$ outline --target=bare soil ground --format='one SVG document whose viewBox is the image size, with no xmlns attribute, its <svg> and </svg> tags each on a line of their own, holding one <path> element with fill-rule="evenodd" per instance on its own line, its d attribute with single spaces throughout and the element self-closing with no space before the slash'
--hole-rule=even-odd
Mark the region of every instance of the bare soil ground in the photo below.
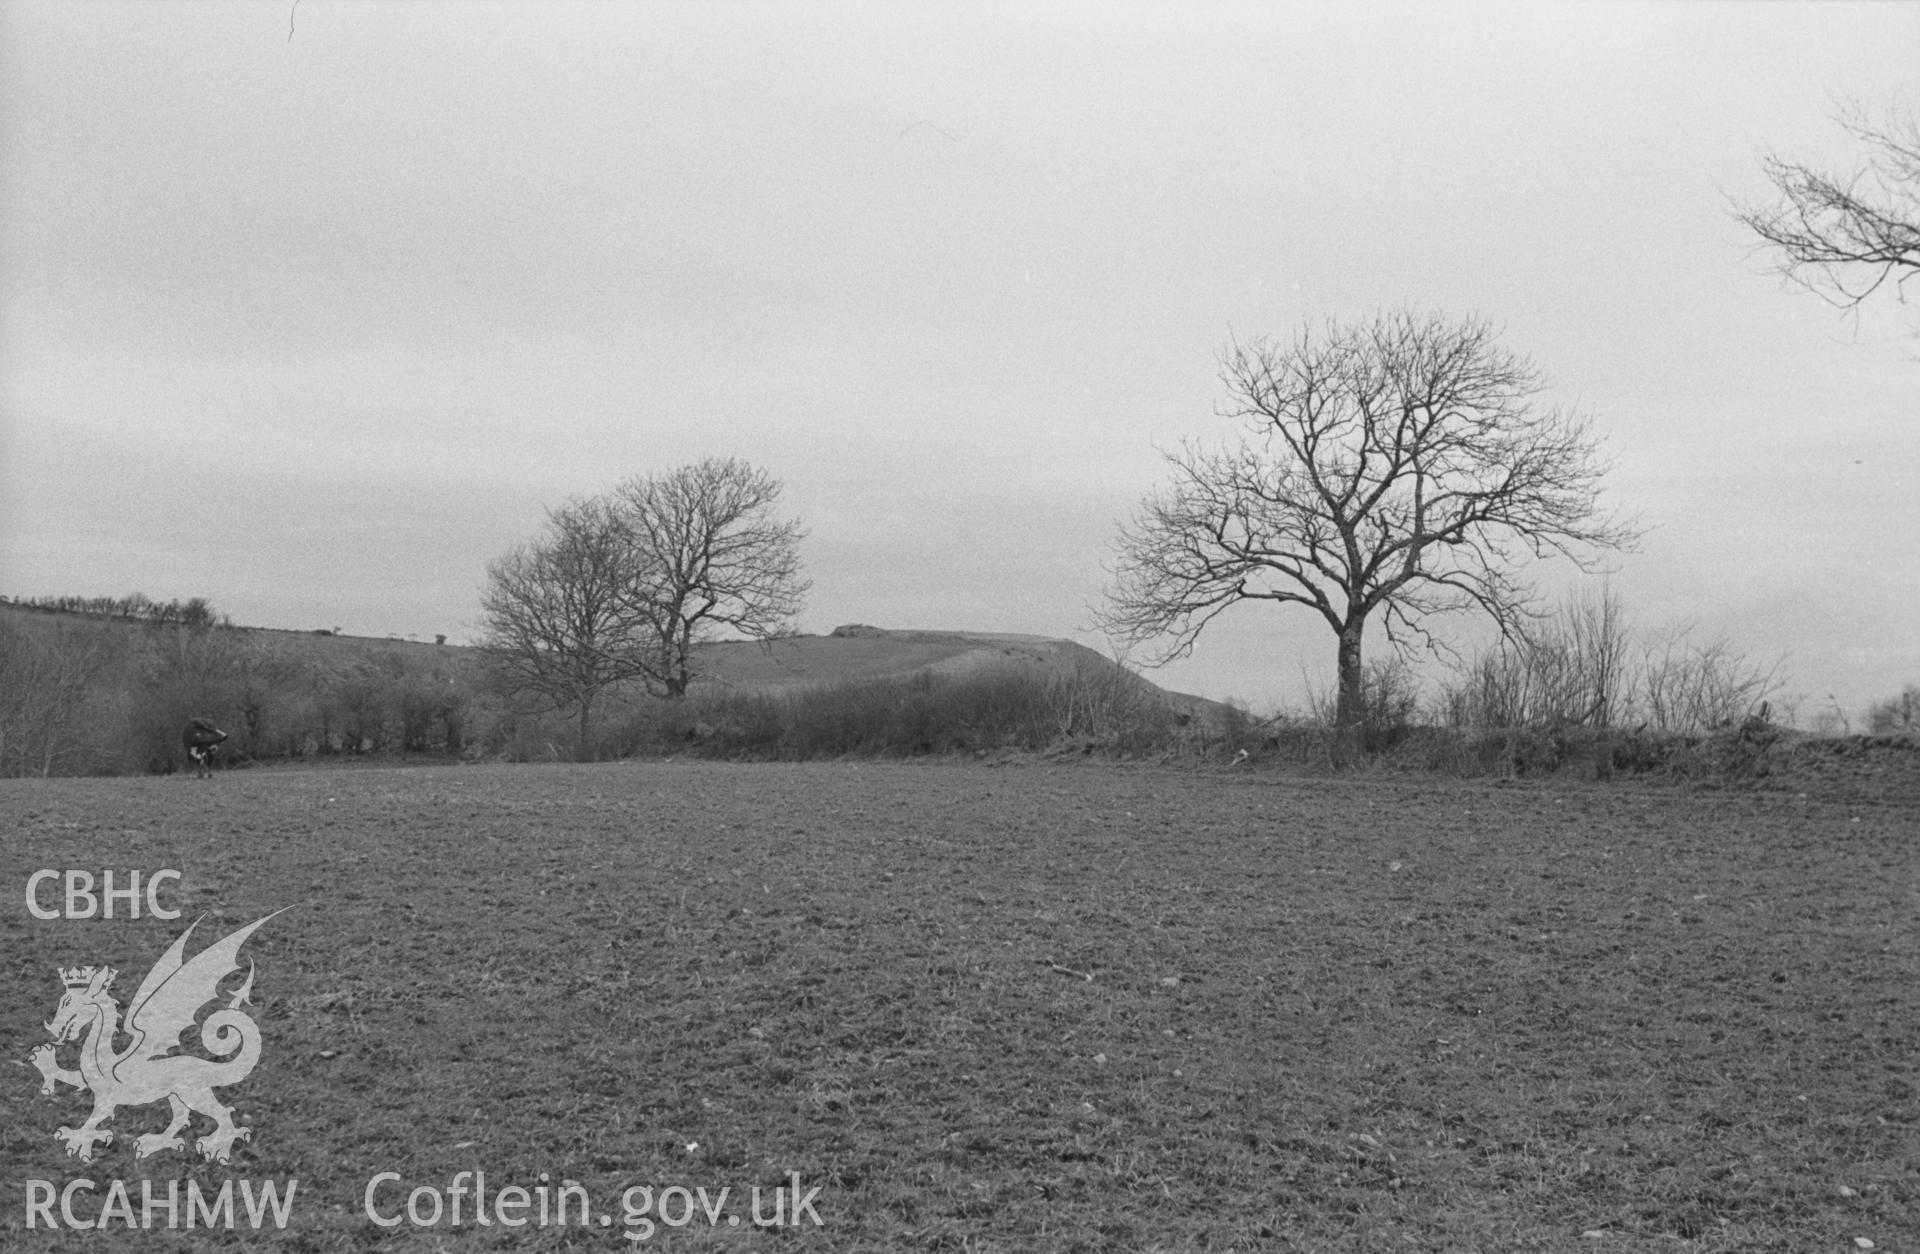
<svg viewBox="0 0 1920 1254">
<path fill-rule="evenodd" d="M 0 1015 L 0 1245 L 7 1249 L 616 1249 L 642 1230 L 619 1207 L 624 1188 L 729 1190 L 734 1218 L 798 1174 L 821 1220 L 772 1232 L 703 1215 L 647 1234 L 669 1248 L 869 1250 L 1820 1250 L 1920 1248 L 1920 804 L 1551 784 L 1296 778 L 1221 769 L 1094 764 L 666 764 L 270 770 L 185 778 L 0 781 L 4 1015 Z M 91 1165 L 64 1158 L 52 1130 L 85 1116 L 82 1094 L 43 1097 L 27 1057 L 62 992 L 57 966 L 115 964 L 122 1000 L 183 926 L 204 911 L 195 946 L 289 904 L 247 944 L 265 1050 L 253 1076 L 225 1094 L 254 1132 L 225 1167 L 133 1154 L 132 1137 L 165 1122 L 160 1105 L 123 1110 L 119 1138 Z M 299 1179 L 284 1232 L 24 1231 L 26 1181 L 138 1181 Z M 375 1227 L 362 1212 L 370 1177 L 400 1172 L 381 1209 L 477 1168 L 495 1189 L 578 1179 L 611 1227 Z M 34 920 L 21 890 L 38 868 L 180 868 L 177 921 Z"/>
</svg>

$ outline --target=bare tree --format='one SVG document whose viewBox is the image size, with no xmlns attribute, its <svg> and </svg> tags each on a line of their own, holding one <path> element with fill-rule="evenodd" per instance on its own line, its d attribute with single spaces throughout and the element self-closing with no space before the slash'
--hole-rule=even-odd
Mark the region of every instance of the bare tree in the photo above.
<svg viewBox="0 0 1920 1254">
<path fill-rule="evenodd" d="M 1630 712 L 1636 680 L 1630 654 L 1633 635 L 1621 599 L 1609 586 L 1575 593 L 1551 612 L 1507 635 L 1494 648 L 1481 650 L 1458 672 L 1460 679 L 1442 686 L 1438 709 L 1451 726 L 1495 728 L 1561 724 L 1608 727 Z"/>
<path fill-rule="evenodd" d="M 772 513 L 782 490 L 779 482 L 737 458 L 709 459 L 663 474 L 633 478 L 618 486 L 611 500 L 628 549 L 631 575 L 622 599 L 622 610 L 640 625 L 636 664 L 652 694 L 680 699 L 695 676 L 694 645 L 725 630 L 765 642 L 789 632 L 810 584 L 799 577 L 798 547 L 805 534 L 797 521 L 775 519 Z"/>
<path fill-rule="evenodd" d="M 597 698 L 609 688 L 647 674 L 647 663 L 633 644 L 642 625 L 629 601 L 636 575 L 625 526 L 604 497 L 571 503 L 550 513 L 547 535 L 491 563 L 482 600 L 484 632 L 480 648 L 500 666 L 512 689 L 540 694 L 559 708 L 573 707 L 578 719 L 577 753 L 582 761 L 592 756 L 591 713 Z"/>
<path fill-rule="evenodd" d="M 1904 300 L 1905 283 L 1920 272 L 1920 119 L 1891 115 L 1880 124 L 1853 110 L 1839 118 L 1841 127 L 1872 150 L 1864 169 L 1836 175 L 1768 153 L 1761 165 L 1781 198 L 1770 205 L 1735 204 L 1735 216 L 1779 256 L 1779 270 L 1786 278 L 1850 312 L 1891 279 Z"/>
<path fill-rule="evenodd" d="M 1336 720 L 1343 754 L 1356 746 L 1366 718 L 1363 631 L 1377 615 L 1395 647 L 1437 642 L 1422 620 L 1461 609 L 1484 612 L 1508 632 L 1535 612 L 1513 569 L 1525 558 L 1562 554 L 1587 569 L 1593 550 L 1629 545 L 1633 532 L 1600 510 L 1597 485 L 1607 465 L 1585 418 L 1535 404 L 1543 383 L 1534 365 L 1497 345 L 1491 327 L 1479 321 L 1389 312 L 1361 325 L 1303 328 L 1290 342 L 1231 343 L 1220 359 L 1228 399 L 1220 413 L 1252 427 L 1237 443 L 1210 450 L 1189 442 L 1167 457 L 1174 483 L 1150 498 L 1123 533 L 1102 624 L 1110 634 L 1135 644 L 1169 639 L 1151 665 L 1185 655 L 1208 624 L 1230 606 L 1251 600 L 1301 604 L 1317 612 L 1338 638 Z"/>
<path fill-rule="evenodd" d="M 1657 730 L 1699 730 L 1728 725 L 1746 718 L 1765 703 L 1779 687 L 1780 664 L 1753 660 L 1724 636 L 1701 643 L 1694 641 L 1691 627 L 1683 626 L 1647 636 L 1642 645 L 1639 699 L 1642 715 Z"/>
</svg>

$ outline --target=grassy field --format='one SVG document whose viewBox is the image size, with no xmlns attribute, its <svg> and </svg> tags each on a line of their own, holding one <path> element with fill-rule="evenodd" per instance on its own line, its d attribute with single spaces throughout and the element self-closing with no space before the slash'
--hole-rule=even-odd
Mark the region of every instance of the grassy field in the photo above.
<svg viewBox="0 0 1920 1254">
<path fill-rule="evenodd" d="M 1827 1250 L 1920 1250 L 1920 805 L 1554 785 L 1291 777 L 1223 769 L 1011 763 L 515 766 L 257 770 L 218 777 L 0 781 L 6 1014 L 0 1020 L 5 1249 L 494 1250 L 648 1246 L 836 1250 Z M 246 944 L 264 1053 L 250 1078 L 224 1093 L 253 1132 L 223 1168 L 167 1152 L 136 1162 L 132 1136 L 165 1123 L 163 1105 L 123 1108 L 116 1141 L 87 1166 L 64 1156 L 53 1129 L 85 1117 L 85 1094 L 42 1095 L 28 1056 L 63 992 L 56 967 L 112 963 L 122 1004 L 181 928 L 204 912 L 196 947 L 288 905 Z M 98 1217 L 112 1180 L 126 1181 L 138 1217 L 141 1182 L 299 1181 L 285 1229 L 182 1233 L 26 1231 L 28 1182 L 85 1178 L 77 1216 Z M 37 868 L 181 870 L 161 894 L 179 920 L 35 920 L 21 890 Z M 457 1173 L 478 1171 L 497 1192 L 581 1183 L 592 1224 L 506 1227 L 405 1220 L 412 1189 L 449 1203 Z"/>
</svg>

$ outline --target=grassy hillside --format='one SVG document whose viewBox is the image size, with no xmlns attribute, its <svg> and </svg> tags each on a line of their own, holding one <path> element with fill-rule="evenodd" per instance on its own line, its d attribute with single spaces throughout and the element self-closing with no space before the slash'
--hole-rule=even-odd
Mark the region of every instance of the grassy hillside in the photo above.
<svg viewBox="0 0 1920 1254">
<path fill-rule="evenodd" d="M 1000 670 L 1046 678 L 1083 673 L 1095 675 L 1111 672 L 1113 682 L 1133 685 L 1143 697 L 1165 703 L 1175 714 L 1216 725 L 1232 717 L 1228 707 L 1201 697 L 1167 691 L 1076 642 L 1035 635 L 927 630 L 896 630 L 855 625 L 839 627 L 827 636 L 797 636 L 772 643 L 732 642 L 708 645 L 700 653 L 709 687 L 769 692 L 789 691 L 803 686 L 859 680 L 904 679 L 919 673 L 958 678 Z"/>
</svg>

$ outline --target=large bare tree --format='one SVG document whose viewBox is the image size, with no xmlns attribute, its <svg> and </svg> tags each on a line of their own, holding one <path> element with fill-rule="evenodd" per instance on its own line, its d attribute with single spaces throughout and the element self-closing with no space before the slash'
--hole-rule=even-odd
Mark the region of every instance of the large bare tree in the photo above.
<svg viewBox="0 0 1920 1254">
<path fill-rule="evenodd" d="M 592 756 L 591 717 L 597 698 L 610 688 L 646 675 L 646 664 L 634 644 L 640 624 L 630 604 L 630 589 L 636 577 L 632 551 L 624 527 L 606 498 L 576 501 L 550 512 L 546 534 L 491 563 L 482 597 L 483 651 L 498 663 L 513 689 L 540 694 L 558 708 L 573 708 L 577 718 L 577 755 L 584 761 Z"/>
<path fill-rule="evenodd" d="M 1538 403 L 1542 377 L 1530 362 L 1500 347 L 1485 322 L 1395 312 L 1361 324 L 1305 327 L 1286 342 L 1233 343 L 1220 355 L 1227 400 L 1219 412 L 1250 428 L 1239 440 L 1211 448 L 1189 442 L 1166 456 L 1173 476 L 1123 530 L 1101 626 L 1134 645 L 1163 642 L 1151 665 L 1186 655 L 1205 628 L 1225 609 L 1250 600 L 1303 605 L 1318 613 L 1337 637 L 1337 721 L 1343 754 L 1358 745 L 1364 719 L 1363 634 L 1378 619 L 1395 646 L 1438 642 L 1422 620 L 1448 611 L 1480 610 L 1511 631 L 1532 612 L 1532 599 L 1516 574 L 1523 560 L 1559 553 L 1586 568 L 1599 550 L 1628 544 L 1633 533 L 1600 507 L 1599 483 L 1607 464 L 1586 418 Z"/>
<path fill-rule="evenodd" d="M 1875 122 L 1857 110 L 1841 115 L 1840 126 L 1870 150 L 1864 168 L 1838 174 L 1770 154 L 1762 159 L 1763 169 L 1779 196 L 1770 204 L 1735 204 L 1735 216 L 1777 254 L 1782 275 L 1849 312 L 1891 281 L 1904 300 L 1905 283 L 1920 272 L 1920 119 L 1891 113 L 1885 122 Z"/>
<path fill-rule="evenodd" d="M 800 578 L 798 547 L 805 534 L 798 521 L 777 519 L 773 513 L 782 489 L 779 482 L 738 458 L 711 458 L 663 474 L 635 477 L 617 487 L 611 499 L 631 555 L 632 575 L 623 595 L 623 608 L 639 626 L 640 642 L 636 657 L 649 690 L 659 696 L 680 699 L 695 676 L 694 645 L 726 631 L 765 641 L 790 632 L 810 583 Z"/>
</svg>

